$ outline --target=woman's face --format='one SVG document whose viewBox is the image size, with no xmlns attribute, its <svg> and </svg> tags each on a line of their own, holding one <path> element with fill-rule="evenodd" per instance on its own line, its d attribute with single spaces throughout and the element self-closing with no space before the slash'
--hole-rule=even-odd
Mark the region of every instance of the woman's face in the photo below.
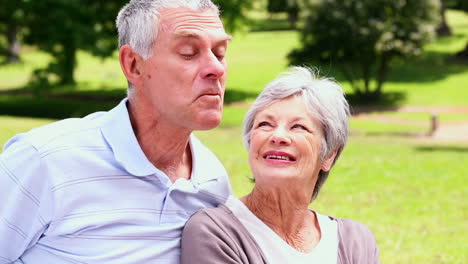
<svg viewBox="0 0 468 264">
<path fill-rule="evenodd" d="M 270 184 L 278 183 L 284 185 L 284 183 L 291 184 L 299 184 L 309 189 L 314 187 L 320 169 L 325 170 L 329 170 L 332 163 L 326 161 L 322 164 L 320 157 L 320 153 L 323 134 L 321 123 L 308 112 L 302 98 L 294 96 L 289 98 L 276 102 L 258 113 L 255 117 L 250 139 L 249 160 L 252 172 L 257 185 L 263 182 Z"/>
</svg>

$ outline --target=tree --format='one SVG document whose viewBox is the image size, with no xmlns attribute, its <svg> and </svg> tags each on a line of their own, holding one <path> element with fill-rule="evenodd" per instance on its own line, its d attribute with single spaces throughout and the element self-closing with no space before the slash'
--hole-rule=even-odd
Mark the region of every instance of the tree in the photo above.
<svg viewBox="0 0 468 264">
<path fill-rule="evenodd" d="M 441 20 L 439 26 L 437 27 L 437 31 L 436 31 L 438 36 L 448 36 L 452 34 L 451 31 L 451 30 L 446 20 L 446 0 L 439 0 L 440 2 L 440 16 Z"/>
<path fill-rule="evenodd" d="M 447 7 L 447 8 L 461 10 L 467 12 L 468 12 L 468 1 L 464 0 L 442 0 Z M 455 54 L 455 57 L 467 60 L 468 58 L 468 42 L 467 42 L 463 50 L 460 51 Z"/>
<path fill-rule="evenodd" d="M 267 10 L 269 13 L 273 13 L 286 12 L 288 15 L 288 20 L 291 28 L 296 28 L 297 20 L 298 22 L 299 8 L 298 1 L 296 0 L 268 0 L 267 6 Z"/>
<path fill-rule="evenodd" d="M 301 34 L 302 47 L 292 51 L 289 55 L 290 63 L 299 64 L 318 61 L 331 63 L 339 69 L 350 83 L 355 94 L 365 100 L 373 100 L 379 98 L 382 94 L 383 85 L 386 80 L 392 61 L 396 58 L 406 58 L 420 54 L 423 46 L 434 34 L 435 27 L 438 22 L 439 1 L 435 0 L 322 0 L 317 6 L 306 8 L 308 13 Z"/>
<path fill-rule="evenodd" d="M 227 30 L 233 32 L 239 29 L 247 20 L 245 14 L 248 9 L 252 7 L 252 1 L 238 0 L 213 0 L 219 7 L 221 11 L 221 16 L 223 20 L 225 26 Z"/>
<path fill-rule="evenodd" d="M 51 75 L 55 77 L 60 84 L 72 84 L 75 82 L 74 75 L 74 71 L 76 64 L 76 54 L 79 49 L 91 52 L 92 54 L 103 57 L 108 56 L 115 50 L 117 44 L 116 40 L 115 17 L 119 10 L 127 1 L 123 0 L 103 1 L 79 0 L 43 0 L 39 1 L 29 1 L 27 8 L 28 15 L 27 18 L 28 32 L 25 37 L 26 42 L 30 44 L 35 45 L 42 50 L 51 54 L 54 59 L 45 69 L 36 72 L 43 79 L 48 79 Z"/>
<path fill-rule="evenodd" d="M 104 1 L 84 0 L 42 0 L 40 1 L 29 1 L 27 12 L 30 14 L 27 19 L 29 30 L 25 38 L 28 43 L 36 46 L 52 55 L 54 59 L 45 69 L 37 70 L 35 79 L 45 84 L 52 77 L 58 80 L 58 84 L 71 84 L 75 83 L 74 70 L 77 62 L 76 57 L 78 49 L 90 52 L 94 55 L 104 57 L 111 55 L 117 48 L 117 32 L 115 26 L 115 20 L 118 12 L 129 0 L 108 0 Z M 238 26 L 238 21 L 242 16 L 244 9 L 250 5 L 248 1 L 236 0 L 217 0 L 218 4 L 221 6 L 227 27 L 234 29 Z"/>
<path fill-rule="evenodd" d="M 0 34 L 4 36 L 5 40 L 5 44 L 1 48 L 0 54 L 6 57 L 8 63 L 13 63 L 18 62 L 20 58 L 19 56 L 20 46 L 19 35 L 22 27 L 24 26 L 25 6 L 27 2 L 24 0 L 14 0 L 16 1 L 0 0 L 0 6 L 3 6 L 0 10 Z"/>
</svg>

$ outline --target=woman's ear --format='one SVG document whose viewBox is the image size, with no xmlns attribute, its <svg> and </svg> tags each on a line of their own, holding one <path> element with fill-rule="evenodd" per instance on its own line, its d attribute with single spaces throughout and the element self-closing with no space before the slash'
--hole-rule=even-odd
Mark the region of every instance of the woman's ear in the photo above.
<svg viewBox="0 0 468 264">
<path fill-rule="evenodd" d="M 337 154 L 338 150 L 334 150 L 322 163 L 321 168 L 322 171 L 329 171 L 333 165 Z"/>
<path fill-rule="evenodd" d="M 136 86 L 141 86 L 143 83 L 143 67 L 144 61 L 142 57 L 138 54 L 128 45 L 123 45 L 119 51 L 119 59 L 122 70 L 124 74 L 129 82 Z"/>
</svg>

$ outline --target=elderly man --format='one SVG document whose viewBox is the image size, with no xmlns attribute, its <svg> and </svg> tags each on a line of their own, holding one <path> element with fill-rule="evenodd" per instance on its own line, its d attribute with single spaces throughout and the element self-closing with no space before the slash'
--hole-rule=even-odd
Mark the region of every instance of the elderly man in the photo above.
<svg viewBox="0 0 468 264">
<path fill-rule="evenodd" d="M 186 221 L 195 211 L 223 203 L 231 192 L 227 175 L 223 167 L 213 154 L 197 140 L 191 131 L 212 129 L 220 124 L 227 69 L 225 55 L 230 36 L 225 33 L 217 7 L 209 0 L 132 0 L 120 12 L 117 19 L 120 49 L 120 64 L 129 84 L 128 97 L 111 111 L 95 113 L 80 119 L 66 119 L 16 136 L 6 144 L 0 158 L 0 263 L 178 263 L 181 231 Z"/>
</svg>

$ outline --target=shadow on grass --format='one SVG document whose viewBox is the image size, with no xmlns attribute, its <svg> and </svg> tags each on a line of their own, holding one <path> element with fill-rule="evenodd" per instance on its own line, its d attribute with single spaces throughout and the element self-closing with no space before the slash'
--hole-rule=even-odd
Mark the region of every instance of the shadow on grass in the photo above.
<svg viewBox="0 0 468 264">
<path fill-rule="evenodd" d="M 7 90 L 0 91 L 0 115 L 61 119 L 72 117 L 82 117 L 94 112 L 101 111 L 106 111 L 110 109 L 120 102 L 126 95 L 126 90 L 121 88 L 98 90 L 78 90 L 76 85 L 71 85 L 67 86 L 52 86 L 45 89 L 41 90 L 39 95 L 35 95 L 33 87 L 27 86 L 21 89 Z"/>
<path fill-rule="evenodd" d="M 47 118 L 60 119 L 72 117 L 82 117 L 97 111 L 107 111 L 117 104 L 120 100 L 112 101 L 96 101 L 86 100 L 40 97 L 42 98 L 36 98 L 32 96 L 20 95 L 0 95 L 0 115 Z"/>
<path fill-rule="evenodd" d="M 401 62 L 394 66 L 389 73 L 389 82 L 421 83 L 438 81 L 447 77 L 453 74 L 457 74 L 468 70 L 468 62 L 460 60 L 453 59 L 453 54 L 441 53 L 443 52 L 427 51 L 423 57 L 416 58 L 409 63 L 405 63 Z"/>
<path fill-rule="evenodd" d="M 126 89 L 113 89 L 84 91 L 76 90 L 69 87 L 65 89 L 54 88 L 45 94 L 39 97 L 34 96 L 28 88 L 3 91 L 0 91 L 0 115 L 31 117 L 59 119 L 74 117 L 82 117 L 94 112 L 110 110 L 120 102 L 126 95 Z M 232 103 L 254 98 L 258 94 L 234 89 L 228 88 L 225 95 L 225 103 Z"/>
<path fill-rule="evenodd" d="M 258 93 L 254 92 L 248 92 L 238 89 L 236 89 L 228 87 L 225 92 L 224 101 L 225 104 L 230 104 L 232 103 L 245 101 L 251 99 L 253 99 L 257 97 Z"/>
<path fill-rule="evenodd" d="M 347 94 L 346 97 L 351 106 L 351 114 L 354 115 L 362 113 L 378 112 L 389 111 L 394 111 L 398 110 L 399 106 L 406 98 L 406 93 L 400 92 L 384 92 L 379 99 L 371 100 L 373 101 L 365 100 L 355 94 Z"/>
<path fill-rule="evenodd" d="M 451 152 L 464 153 L 468 153 L 468 146 L 464 147 L 458 146 L 445 146 L 441 145 L 439 146 L 435 145 L 437 146 L 419 146 L 415 148 L 417 151 L 426 152 Z"/>
<path fill-rule="evenodd" d="M 270 31 L 274 31 L 293 30 L 291 26 L 286 18 L 275 17 L 273 16 L 266 19 L 250 19 L 249 22 L 249 28 L 251 32 Z"/>
</svg>

